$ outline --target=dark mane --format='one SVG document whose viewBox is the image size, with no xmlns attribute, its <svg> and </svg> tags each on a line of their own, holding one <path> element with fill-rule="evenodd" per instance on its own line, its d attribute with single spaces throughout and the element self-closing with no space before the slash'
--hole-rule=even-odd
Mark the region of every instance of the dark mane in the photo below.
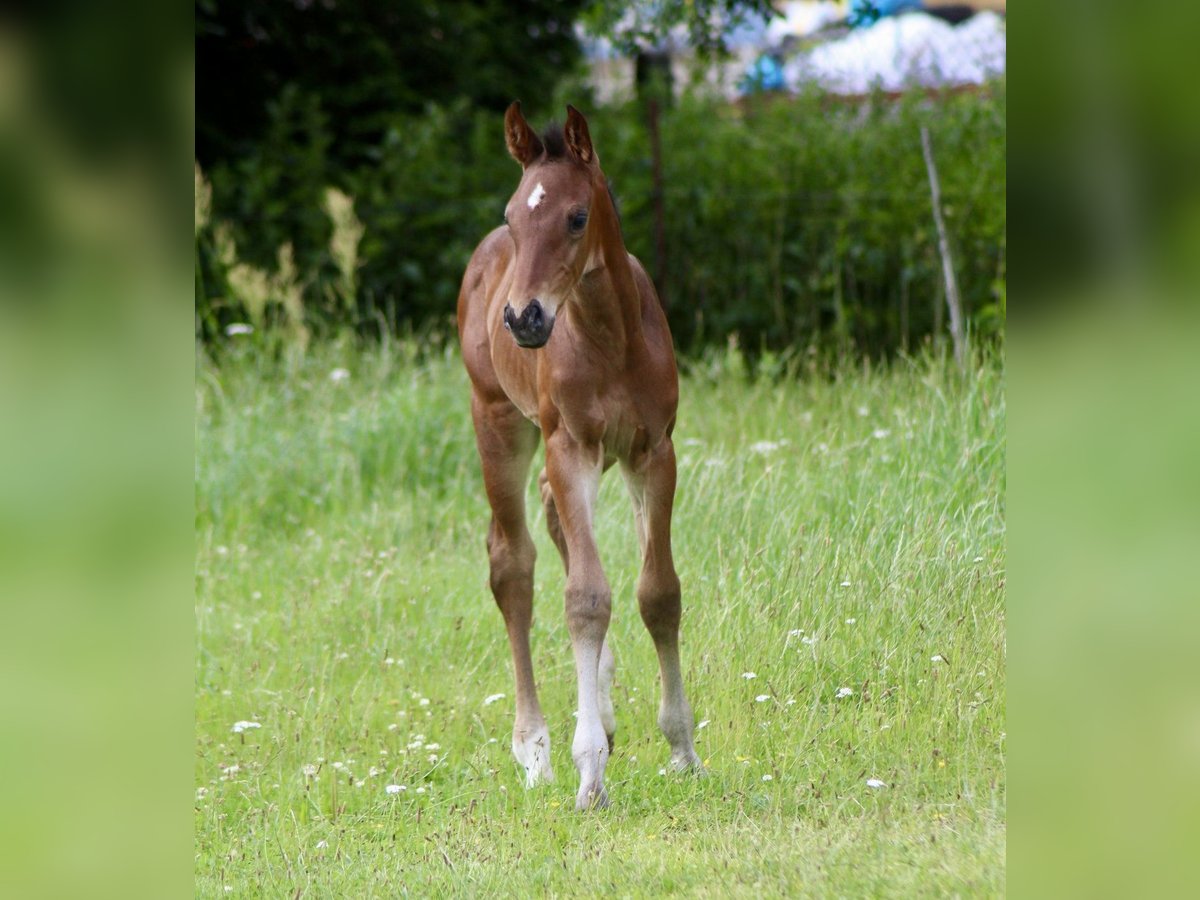
<svg viewBox="0 0 1200 900">
<path fill-rule="evenodd" d="M 541 138 L 547 159 L 561 159 L 566 157 L 568 152 L 565 142 L 563 127 L 556 122 L 551 121 L 544 129 Z"/>
</svg>

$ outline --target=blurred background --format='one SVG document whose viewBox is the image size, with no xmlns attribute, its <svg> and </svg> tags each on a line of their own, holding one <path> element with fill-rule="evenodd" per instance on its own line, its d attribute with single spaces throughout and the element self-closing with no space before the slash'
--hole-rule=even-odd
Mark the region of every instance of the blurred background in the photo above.
<svg viewBox="0 0 1200 900">
<path fill-rule="evenodd" d="M 709 29 L 712 3 L 658 4 L 631 20 L 622 4 L 377 4 L 301 3 L 121 3 L 9 8 L 0 13 L 0 596 L 5 619 L 0 664 L 0 759 L 11 774 L 0 790 L 0 885 L 16 896 L 160 896 L 192 893 L 192 414 L 196 356 L 269 331 L 297 343 L 347 328 L 366 337 L 416 327 L 446 333 L 465 254 L 499 216 L 517 177 L 498 129 L 504 103 L 519 96 L 532 119 L 560 116 L 567 100 L 585 110 L 621 206 L 628 242 L 657 280 L 684 349 L 740 334 L 748 346 L 847 346 L 885 358 L 937 335 L 942 286 L 918 130 L 926 124 L 940 175 L 954 266 L 974 333 L 999 339 L 1007 313 L 1006 173 L 1010 168 L 1022 311 L 1004 345 L 1015 403 L 1010 436 L 1012 703 L 1012 889 L 1053 897 L 1195 893 L 1200 701 L 1195 658 L 1197 509 L 1197 264 L 1200 259 L 1200 123 L 1195 100 L 1200 7 L 1161 0 L 1024 4 L 1012 57 L 1020 100 L 1007 145 L 1007 75 L 996 71 L 995 30 L 984 31 L 980 56 L 947 64 L 940 36 L 972 25 L 922 11 L 801 4 Z M 974 3 L 976 21 L 998 23 L 1007 38 L 1006 5 Z M 889 37 L 888 52 L 864 63 L 852 50 Z M 695 72 L 721 39 L 733 57 Z M 929 37 L 928 50 L 909 53 L 908 33 Z"/>
<path fill-rule="evenodd" d="M 224 3 L 200 0 L 196 20 L 196 328 L 206 346 L 281 328 L 299 342 L 345 329 L 364 335 L 415 329 L 449 335 L 464 264 L 481 237 L 497 225 L 520 172 L 503 148 L 502 111 L 515 98 L 535 124 L 563 116 L 566 102 L 584 110 L 621 210 L 627 246 L 648 267 L 668 311 L 676 341 L 685 352 L 735 337 L 748 349 L 809 349 L 883 357 L 914 349 L 946 332 L 945 284 L 919 131 L 929 129 L 958 284 L 969 328 L 984 341 L 1003 334 L 1006 295 L 1005 2 L 801 2 L 614 3 L 591 0 L 383 5 L 365 2 Z"/>
</svg>

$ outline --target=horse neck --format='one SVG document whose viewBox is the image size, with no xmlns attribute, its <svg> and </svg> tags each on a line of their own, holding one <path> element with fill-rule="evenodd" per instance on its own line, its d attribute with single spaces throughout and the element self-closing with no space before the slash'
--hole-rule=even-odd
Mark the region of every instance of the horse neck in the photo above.
<svg viewBox="0 0 1200 900">
<path fill-rule="evenodd" d="M 607 189 L 602 180 L 594 194 L 597 198 L 593 205 L 593 224 L 597 245 L 593 251 L 598 263 L 595 268 L 583 276 L 578 289 L 580 302 L 576 307 L 576 318 L 580 327 L 613 357 L 623 359 L 642 344 L 641 301 L 621 233 L 620 226 Z"/>
</svg>

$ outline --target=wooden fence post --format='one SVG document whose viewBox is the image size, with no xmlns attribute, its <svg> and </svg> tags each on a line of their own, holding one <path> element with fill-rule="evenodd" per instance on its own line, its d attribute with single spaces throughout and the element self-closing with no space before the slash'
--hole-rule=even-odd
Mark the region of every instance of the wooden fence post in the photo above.
<svg viewBox="0 0 1200 900">
<path fill-rule="evenodd" d="M 933 213 L 937 232 L 946 290 L 946 301 L 950 318 L 950 327 L 953 343 L 954 355 L 960 371 L 965 370 L 966 360 L 966 337 L 960 296 L 950 254 L 949 242 L 941 207 L 939 181 L 932 153 L 928 129 L 922 125 L 920 131 L 923 153 L 930 184 Z"/>
</svg>

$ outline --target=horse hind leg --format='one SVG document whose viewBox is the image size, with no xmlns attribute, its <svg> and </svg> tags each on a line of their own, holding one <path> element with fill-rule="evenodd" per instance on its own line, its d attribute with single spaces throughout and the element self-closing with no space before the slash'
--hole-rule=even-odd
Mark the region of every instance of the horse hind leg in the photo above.
<svg viewBox="0 0 1200 900">
<path fill-rule="evenodd" d="M 512 753 L 524 770 L 526 787 L 553 780 L 549 733 L 537 694 L 531 658 L 529 635 L 532 622 L 533 576 L 536 552 L 526 524 L 525 489 L 529 466 L 537 441 L 537 430 L 506 401 L 487 404 L 475 397 L 471 404 L 485 485 L 492 515 L 487 537 L 491 590 L 505 621 L 514 667 L 516 698 L 516 713 L 512 738 Z"/>
<path fill-rule="evenodd" d="M 597 680 L 598 698 L 601 720 L 607 737 L 610 752 L 614 749 L 616 728 L 615 711 L 611 696 L 612 685 L 615 663 L 607 635 L 602 646 Z M 548 531 L 561 557 L 565 571 L 569 576 L 569 554 L 561 522 L 546 471 L 543 467 L 538 479 Z"/>
<path fill-rule="evenodd" d="M 681 591 L 671 552 L 670 528 L 676 476 L 673 448 L 668 444 L 657 451 L 643 472 L 636 474 L 628 470 L 624 472 L 643 538 L 643 563 L 636 590 L 641 617 L 654 642 L 660 665 L 661 693 L 658 723 L 671 748 L 671 763 L 676 770 L 704 768 L 694 748 L 694 718 L 683 687 L 679 650 L 679 630 L 681 615 Z"/>
</svg>

